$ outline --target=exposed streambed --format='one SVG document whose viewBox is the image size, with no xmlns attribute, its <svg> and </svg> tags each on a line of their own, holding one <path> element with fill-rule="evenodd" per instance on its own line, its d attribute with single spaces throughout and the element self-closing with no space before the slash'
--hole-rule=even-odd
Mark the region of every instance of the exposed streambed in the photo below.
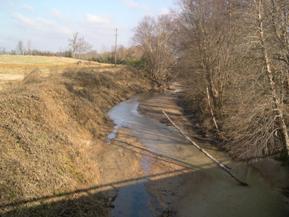
<svg viewBox="0 0 289 217">
<path fill-rule="evenodd" d="M 221 161 L 229 163 L 234 173 L 249 183 L 250 187 L 243 187 L 238 185 L 226 174 L 214 165 L 213 163 L 185 141 L 174 129 L 148 117 L 139 113 L 138 108 L 140 103 L 150 100 L 150 97 L 136 97 L 121 103 L 110 110 L 109 116 L 115 124 L 114 131 L 107 137 L 111 141 L 116 139 L 118 130 L 122 128 L 128 128 L 131 135 L 137 138 L 143 146 L 153 152 L 190 164 L 193 168 L 188 172 L 188 171 L 154 181 L 150 178 L 152 167 L 151 159 L 145 155 L 141 158 L 141 163 L 144 174 L 148 177 L 134 184 L 119 189 L 117 198 L 114 203 L 115 208 L 112 211 L 112 217 L 146 217 L 161 216 L 164 210 L 171 210 L 165 216 L 198 217 L 289 217 L 289 206 L 278 187 L 285 177 L 286 172 L 275 162 L 268 161 L 257 164 L 256 167 L 262 167 L 263 163 L 270 168 L 273 176 L 277 167 L 278 176 L 273 179 L 268 179 L 254 167 L 238 163 L 232 163 L 225 154 L 215 150 L 209 151 Z"/>
</svg>

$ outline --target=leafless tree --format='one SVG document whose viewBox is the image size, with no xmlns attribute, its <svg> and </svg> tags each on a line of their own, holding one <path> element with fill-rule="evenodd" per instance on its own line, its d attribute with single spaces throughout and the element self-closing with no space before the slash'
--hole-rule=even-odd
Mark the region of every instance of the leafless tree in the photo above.
<svg viewBox="0 0 289 217">
<path fill-rule="evenodd" d="M 22 55 L 24 54 L 24 46 L 22 41 L 20 41 L 17 43 L 16 50 L 17 54 Z"/>
<path fill-rule="evenodd" d="M 82 53 L 86 52 L 90 50 L 92 46 L 82 37 L 79 37 L 79 33 L 75 32 L 77 33 L 74 33 L 71 39 L 69 39 L 69 45 L 72 55 L 73 58 L 77 57 L 79 58 L 81 53 Z"/>
<path fill-rule="evenodd" d="M 244 19 L 240 23 L 244 25 L 243 29 L 248 35 L 242 39 L 240 46 L 244 49 L 244 54 L 239 56 L 242 61 L 242 66 L 246 66 L 247 72 L 242 75 L 238 78 L 237 85 L 242 93 L 235 101 L 239 108 L 235 114 L 231 115 L 233 122 L 228 122 L 227 128 L 237 127 L 233 137 L 235 141 L 233 146 L 233 150 L 236 154 L 245 158 L 250 158 L 266 156 L 276 153 L 282 153 L 288 157 L 288 137 L 287 126 L 284 114 L 283 96 L 284 88 L 283 82 L 287 75 L 283 71 L 284 67 L 280 61 L 274 59 L 278 53 L 283 52 L 280 48 L 277 48 L 274 19 L 276 15 L 274 11 L 274 5 L 271 0 L 251 0 L 243 12 Z"/>
<path fill-rule="evenodd" d="M 247 159 L 263 157 L 282 152 L 288 156 L 288 138 L 285 108 L 286 110 L 286 90 L 288 95 L 288 6 L 288 0 L 209 0 L 205 1 L 197 0 L 179 0 L 180 10 L 178 14 L 178 32 L 175 45 L 177 52 L 179 70 L 182 71 L 187 85 L 187 95 L 191 100 L 203 123 L 203 127 L 208 127 L 205 122 L 210 116 L 211 124 L 227 143 L 226 147 L 238 158 Z"/>
<path fill-rule="evenodd" d="M 288 130 L 289 75 L 289 0 L 179 0 L 179 7 L 176 13 L 156 19 L 147 17 L 138 25 L 134 38 L 136 43 L 142 48 L 145 61 L 147 75 L 158 87 L 172 79 L 172 70 L 181 73 L 180 80 L 187 85 L 185 97 L 198 119 L 203 129 L 217 134 L 219 138 L 223 140 L 227 149 L 237 158 L 247 160 L 260 158 L 282 153 L 288 158 L 289 143 Z"/>
<path fill-rule="evenodd" d="M 287 125 L 286 125 L 283 112 L 282 103 L 280 96 L 278 96 L 278 92 L 277 87 L 275 80 L 276 73 L 274 73 L 274 67 L 269 54 L 269 46 L 266 42 L 266 31 L 264 27 L 264 0 L 254 0 L 255 5 L 256 9 L 256 15 L 258 19 L 258 33 L 260 44 L 262 51 L 262 56 L 264 60 L 264 64 L 265 72 L 268 77 L 270 88 L 271 93 L 272 97 L 271 101 L 272 107 L 275 117 L 274 117 L 277 128 L 281 135 L 281 136 L 283 143 L 283 149 L 284 151 L 288 156 L 289 152 L 289 141 Z M 285 32 L 288 32 L 288 28 L 287 31 Z"/>
<path fill-rule="evenodd" d="M 143 49 L 143 57 L 145 61 L 145 70 L 149 78 L 157 87 L 161 87 L 166 86 L 167 82 L 170 80 L 171 76 L 172 69 L 175 65 L 175 57 L 171 48 L 170 43 L 173 32 L 171 25 L 170 18 L 167 16 L 162 16 L 156 19 L 151 17 L 145 17 L 141 23 L 140 22 L 135 31 L 134 39 L 135 43 Z"/>
<path fill-rule="evenodd" d="M 31 55 L 31 42 L 29 39 L 27 42 L 26 53 L 29 55 Z"/>
<path fill-rule="evenodd" d="M 190 64 L 194 69 L 190 71 L 192 75 L 197 75 L 199 84 L 203 84 L 199 90 L 206 98 L 209 111 L 216 130 L 219 131 L 219 124 L 222 114 L 222 104 L 224 92 L 230 67 L 232 47 L 229 46 L 233 43 L 233 36 L 231 33 L 230 17 L 231 10 L 227 1 L 218 1 L 210 0 L 206 1 L 196 0 L 180 0 L 181 12 L 179 16 L 180 34 L 179 34 L 182 38 L 182 58 L 181 65 L 185 65 L 182 62 L 190 58 Z"/>
</svg>

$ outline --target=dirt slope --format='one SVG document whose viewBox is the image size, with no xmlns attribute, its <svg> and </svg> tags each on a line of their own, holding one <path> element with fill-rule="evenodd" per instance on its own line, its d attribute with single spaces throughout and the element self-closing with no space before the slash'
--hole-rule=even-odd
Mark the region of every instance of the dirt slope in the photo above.
<svg viewBox="0 0 289 217">
<path fill-rule="evenodd" d="M 86 68 L 75 71 L 68 71 L 61 74 L 55 73 L 46 78 L 36 71 L 28 75 L 21 84 L 16 87 L 0 92 L 0 187 L 0 214 L 11 208 L 4 205 L 12 202 L 70 191 L 101 182 L 101 169 L 98 165 L 100 159 L 98 155 L 103 152 L 105 145 L 105 137 L 111 129 L 111 124 L 106 117 L 107 110 L 120 101 L 135 93 L 144 91 L 148 86 L 146 82 L 138 77 L 137 73 L 124 68 L 119 68 L 107 71 L 95 70 L 90 70 Z M 100 209 L 100 213 L 105 213 L 104 206 L 93 203 Z M 31 216 L 18 211 L 13 216 Z M 46 213 L 42 216 L 54 216 Z"/>
</svg>

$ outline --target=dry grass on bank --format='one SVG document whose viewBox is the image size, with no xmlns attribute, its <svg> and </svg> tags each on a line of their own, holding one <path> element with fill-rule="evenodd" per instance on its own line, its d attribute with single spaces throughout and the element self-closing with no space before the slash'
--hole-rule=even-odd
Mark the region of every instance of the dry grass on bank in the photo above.
<svg viewBox="0 0 289 217">
<path fill-rule="evenodd" d="M 141 92 L 148 87 L 146 82 L 140 78 L 136 73 L 125 68 L 117 68 L 110 70 L 81 68 L 72 70 L 67 68 L 63 73 L 54 73 L 44 78 L 41 71 L 35 70 L 26 76 L 19 85 L 0 92 L 0 142 L 1 146 L 0 153 L 0 205 L 21 200 L 49 195 L 74 190 L 92 183 L 96 184 L 100 182 L 100 167 L 95 166 L 96 162 L 91 155 L 92 151 L 95 156 L 103 147 L 104 139 L 111 127 L 111 123 L 107 120 L 106 113 L 113 105 L 137 92 Z M 106 212 L 104 207 L 100 205 L 100 213 Z M 14 216 L 26 216 L 21 211 Z M 54 216 L 44 212 L 43 216 Z"/>
</svg>

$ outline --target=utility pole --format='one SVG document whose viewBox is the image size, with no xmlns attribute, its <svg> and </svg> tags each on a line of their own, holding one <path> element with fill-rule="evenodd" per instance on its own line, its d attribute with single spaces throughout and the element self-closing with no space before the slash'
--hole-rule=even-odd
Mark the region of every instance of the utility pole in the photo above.
<svg viewBox="0 0 289 217">
<path fill-rule="evenodd" d="M 117 64 L 117 48 L 118 44 L 117 46 L 118 40 L 118 30 L 116 27 L 115 32 L 115 46 L 114 59 L 115 67 Z"/>
</svg>

